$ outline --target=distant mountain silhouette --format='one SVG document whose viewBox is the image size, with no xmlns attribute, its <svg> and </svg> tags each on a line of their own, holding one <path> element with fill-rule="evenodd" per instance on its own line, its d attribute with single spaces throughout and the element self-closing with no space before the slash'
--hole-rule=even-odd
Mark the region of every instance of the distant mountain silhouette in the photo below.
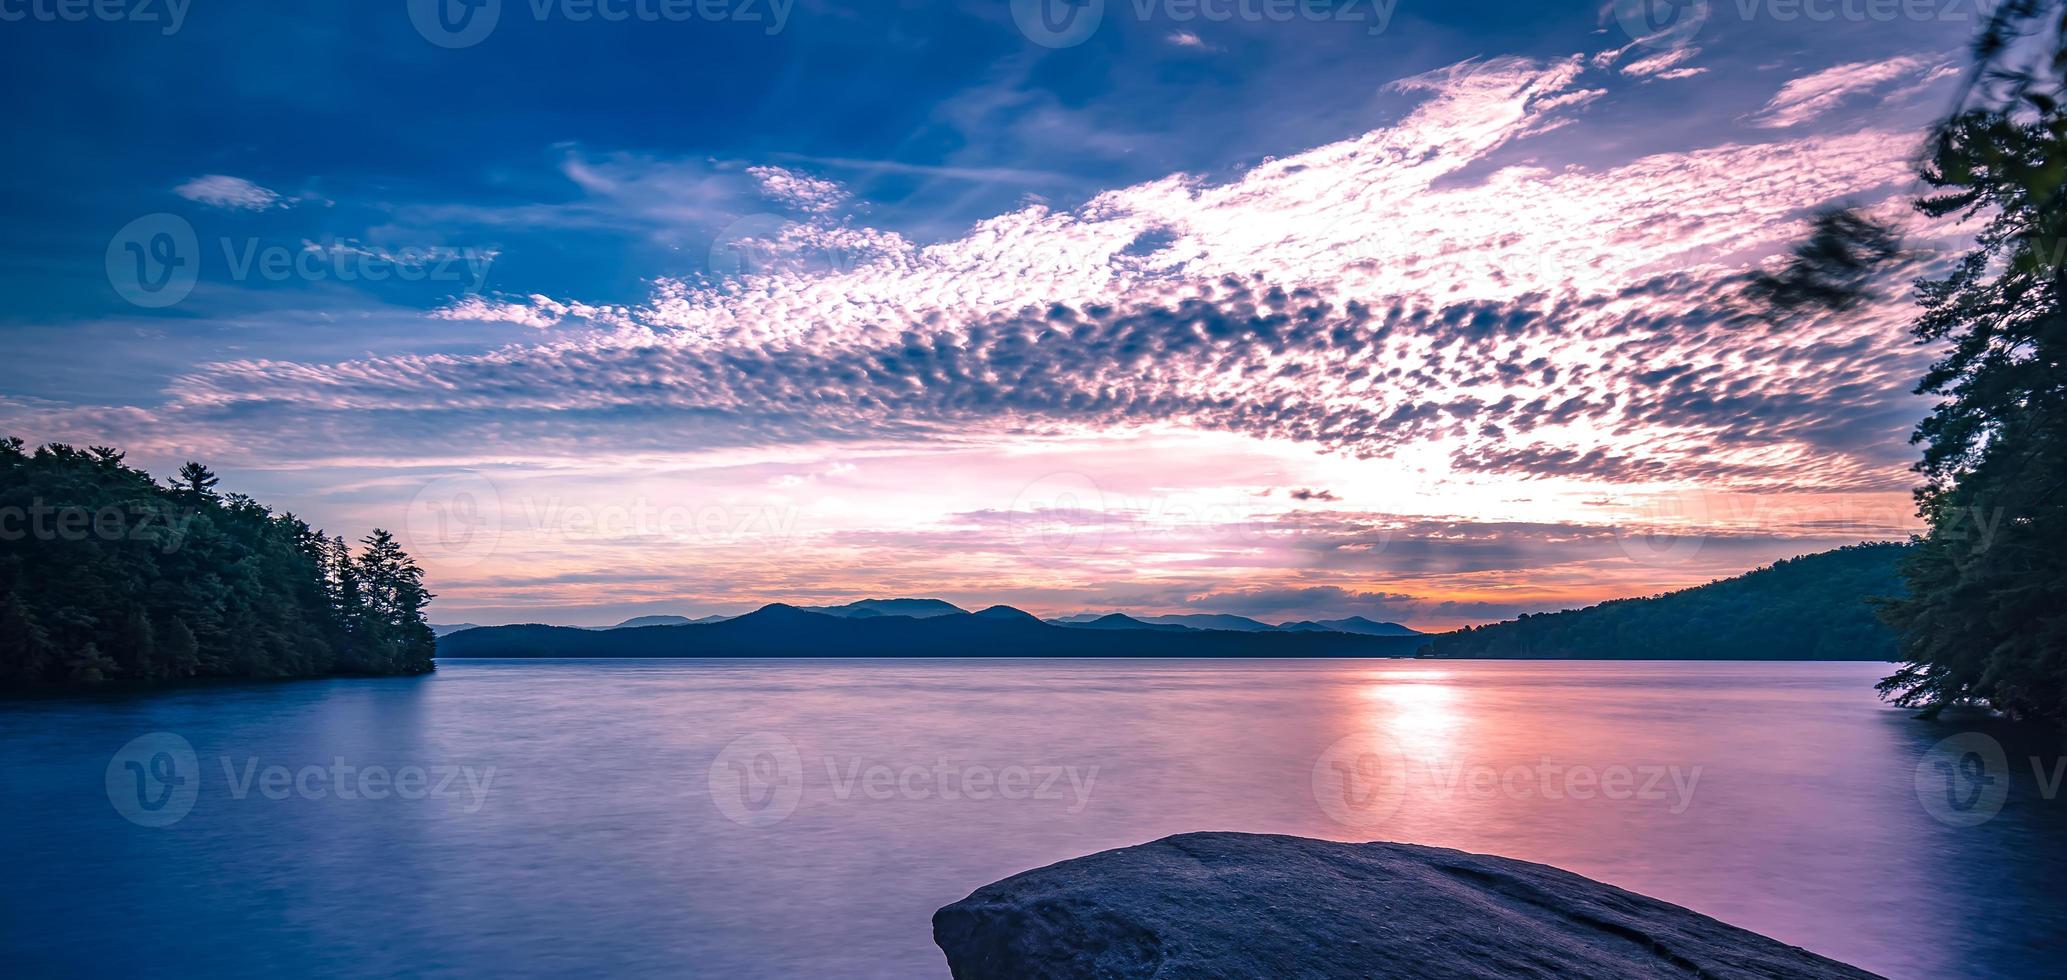
<svg viewBox="0 0 2067 980">
<path fill-rule="evenodd" d="M 1011 607 L 995 606 L 976 614 L 960 611 L 921 618 L 904 615 L 837 615 L 776 603 L 742 616 L 716 623 L 602 630 L 536 625 L 485 627 L 455 633 L 440 641 L 439 657 L 451 658 L 858 657 L 1306 657 L 1375 657 L 1412 655 L 1419 638 L 1371 637 L 1340 633 L 1247 632 L 1160 627 L 1091 629 L 1048 624 Z"/>
<path fill-rule="evenodd" d="M 993 605 L 971 615 L 983 618 L 1022 622 L 1041 623 L 1039 619 L 1031 614 L 1013 607 L 1005 605 Z"/>
<path fill-rule="evenodd" d="M 1310 632 L 1323 631 L 1353 633 L 1380 636 L 1402 636 L 1423 635 L 1418 631 L 1396 623 L 1374 621 L 1358 616 L 1335 620 L 1286 622 L 1275 626 L 1252 618 L 1227 614 L 1171 614 L 1126 617 L 1122 614 L 1105 614 L 1086 612 L 1057 618 L 1049 621 L 1061 625 L 1077 627 L 1096 623 L 1120 615 L 1132 622 L 1152 627 L 1161 626 L 1208 630 L 1228 630 L 1254 632 L 1275 631 Z"/>
<path fill-rule="evenodd" d="M 1361 616 L 1352 616 L 1347 619 L 1287 622 L 1279 625 L 1277 629 L 1291 631 L 1324 631 L 1343 632 L 1377 636 L 1407 636 L 1424 635 L 1419 631 L 1396 623 L 1373 621 Z"/>
<path fill-rule="evenodd" d="M 836 606 L 809 606 L 795 607 L 810 611 L 845 618 L 857 618 L 887 615 L 923 618 L 966 613 L 967 611 L 943 600 L 933 599 L 894 598 L 890 599 L 867 599 Z"/>
<path fill-rule="evenodd" d="M 1146 623 L 1181 626 L 1197 629 L 1214 629 L 1244 631 L 1268 631 L 1277 628 L 1266 623 L 1246 617 L 1223 614 L 1171 614 L 1166 615 L 1135 617 Z"/>
<path fill-rule="evenodd" d="M 661 614 L 635 617 L 610 626 L 580 626 L 575 628 L 590 630 L 609 630 L 658 626 L 697 624 L 721 621 L 730 617 L 715 615 L 692 619 L 687 617 Z"/>
<path fill-rule="evenodd" d="M 428 624 L 434 636 L 442 636 L 459 631 L 478 628 L 477 624 L 467 623 L 459 624 Z"/>
<path fill-rule="evenodd" d="M 1059 623 L 1067 628 L 1078 629 L 1184 631 L 1192 628 L 1183 625 L 1151 623 L 1118 613 L 1114 613 L 1084 621 Z"/>
<path fill-rule="evenodd" d="M 607 628 L 612 629 L 670 625 L 686 625 L 692 622 L 690 618 L 677 615 L 648 615 L 628 619 Z"/>
</svg>

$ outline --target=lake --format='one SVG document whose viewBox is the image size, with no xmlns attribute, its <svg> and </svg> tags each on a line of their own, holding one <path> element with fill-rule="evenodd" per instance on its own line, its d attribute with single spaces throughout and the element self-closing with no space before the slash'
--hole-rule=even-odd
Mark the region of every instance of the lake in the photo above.
<svg viewBox="0 0 2067 980">
<path fill-rule="evenodd" d="M 931 911 L 997 878 L 1070 857 L 1186 831 L 1232 830 L 1441 845 L 1547 863 L 1639 891 L 1891 976 L 2051 975 L 2067 951 L 2067 815 L 2057 795 L 2061 742 L 1992 724 L 1922 722 L 1875 700 L 1878 664 L 1658 662 L 676 661 L 446 661 L 434 677 L 191 687 L 153 693 L 0 701 L 0 761 L 10 779 L 0 830 L 9 855 L 0 883 L 0 957 L 12 975 L 127 974 L 946 976 L 930 934 Z"/>
</svg>

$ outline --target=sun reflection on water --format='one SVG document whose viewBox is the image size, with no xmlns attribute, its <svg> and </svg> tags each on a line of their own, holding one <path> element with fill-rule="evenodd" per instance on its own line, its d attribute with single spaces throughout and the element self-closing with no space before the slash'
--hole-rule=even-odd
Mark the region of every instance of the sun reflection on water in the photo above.
<svg viewBox="0 0 2067 980">
<path fill-rule="evenodd" d="M 1424 763 L 1448 757 L 1456 751 L 1456 736 L 1465 716 L 1460 709 L 1461 692 L 1456 686 L 1446 683 L 1450 676 L 1446 670 L 1378 674 L 1362 692 L 1363 697 L 1383 703 L 1384 709 L 1375 713 L 1372 719 L 1375 726 L 1390 735 L 1408 757 Z"/>
</svg>

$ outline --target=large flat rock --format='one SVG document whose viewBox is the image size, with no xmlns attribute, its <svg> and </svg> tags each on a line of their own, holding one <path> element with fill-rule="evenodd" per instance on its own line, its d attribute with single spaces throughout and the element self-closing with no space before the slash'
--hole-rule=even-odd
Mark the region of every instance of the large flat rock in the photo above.
<svg viewBox="0 0 2067 980">
<path fill-rule="evenodd" d="M 1447 849 L 1390 843 L 1351 844 L 1273 835 L 1198 832 L 1082 857 L 1004 879 L 936 912 L 933 933 L 957 978 L 1408 977 L 1871 977 L 1869 973 L 1666 903 L 1547 866 Z"/>
</svg>

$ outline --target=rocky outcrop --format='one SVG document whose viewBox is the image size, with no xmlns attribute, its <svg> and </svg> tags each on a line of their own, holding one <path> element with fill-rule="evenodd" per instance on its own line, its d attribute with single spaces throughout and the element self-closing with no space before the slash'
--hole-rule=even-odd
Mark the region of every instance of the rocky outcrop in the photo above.
<svg viewBox="0 0 2067 980">
<path fill-rule="evenodd" d="M 1669 904 L 1543 865 L 1453 850 L 1392 843 L 1349 844 L 1284 836 L 1199 832 L 1066 861 L 992 883 L 934 914 L 934 935 L 956 978 L 1400 977 L 1405 978 L 1552 976 L 1599 977 L 1871 977 L 1863 971 Z"/>
</svg>

